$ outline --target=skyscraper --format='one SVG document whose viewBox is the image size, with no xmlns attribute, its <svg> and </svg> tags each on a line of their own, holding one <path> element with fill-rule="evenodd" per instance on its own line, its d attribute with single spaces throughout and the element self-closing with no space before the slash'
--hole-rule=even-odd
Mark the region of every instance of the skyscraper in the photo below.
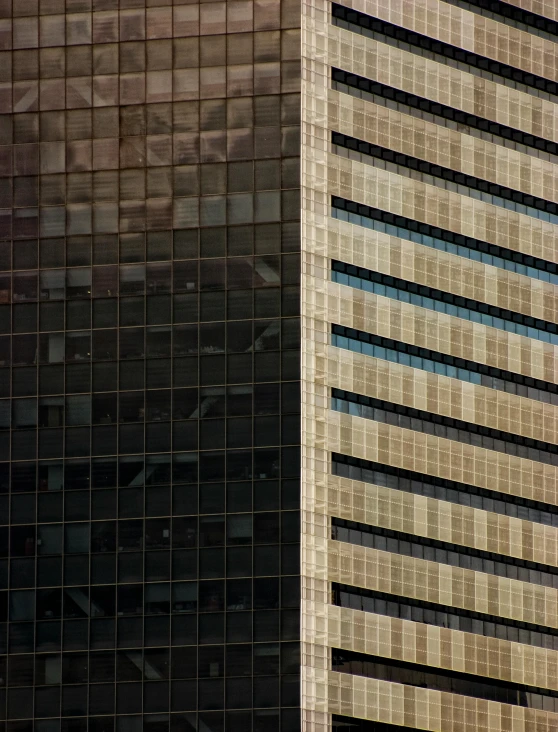
<svg viewBox="0 0 558 732">
<path fill-rule="evenodd" d="M 1 0 L 1 316 L 1 577 L 0 624 L 0 729 L 12 732 L 260 731 L 288 732 L 299 728 L 299 360 L 299 245 L 300 5 L 289 0 L 190 3 L 152 0 Z"/>
<path fill-rule="evenodd" d="M 550 732 L 558 729 L 558 316 L 558 7 L 540 0 L 346 0 L 227 0 L 0 0 L 0 732 Z"/>
<path fill-rule="evenodd" d="M 302 543 L 302 685 L 303 729 L 347 732 L 551 730 L 558 728 L 558 488 L 557 417 L 558 153 L 558 4 L 523 0 L 358 0 L 336 3 L 308 0 L 302 12 Z"/>
</svg>

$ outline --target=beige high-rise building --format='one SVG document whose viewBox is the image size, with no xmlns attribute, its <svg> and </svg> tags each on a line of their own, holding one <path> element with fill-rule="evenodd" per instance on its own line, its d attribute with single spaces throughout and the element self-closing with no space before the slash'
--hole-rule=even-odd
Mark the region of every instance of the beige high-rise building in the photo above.
<svg viewBox="0 0 558 732">
<path fill-rule="evenodd" d="M 393 732 L 418 729 L 433 732 L 546 732 L 558 730 L 558 310 L 558 3 L 540 0 L 348 0 L 341 3 L 307 0 L 302 7 L 302 712 L 304 731 Z"/>
</svg>

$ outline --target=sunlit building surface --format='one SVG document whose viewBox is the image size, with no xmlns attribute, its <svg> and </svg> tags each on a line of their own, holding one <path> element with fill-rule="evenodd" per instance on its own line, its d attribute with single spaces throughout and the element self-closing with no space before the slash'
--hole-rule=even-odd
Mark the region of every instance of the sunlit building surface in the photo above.
<svg viewBox="0 0 558 732">
<path fill-rule="evenodd" d="M 336 3 L 308 0 L 302 10 L 302 680 L 303 730 L 347 732 L 395 732 L 419 729 L 434 732 L 549 732 L 558 728 L 558 466 L 557 429 L 558 141 L 558 3 L 539 0 L 355 0 Z"/>
</svg>

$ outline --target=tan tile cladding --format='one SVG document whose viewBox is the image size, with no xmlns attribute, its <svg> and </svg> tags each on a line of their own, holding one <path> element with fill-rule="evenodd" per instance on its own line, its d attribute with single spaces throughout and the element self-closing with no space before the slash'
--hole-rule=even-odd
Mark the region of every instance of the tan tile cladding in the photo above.
<svg viewBox="0 0 558 732">
<path fill-rule="evenodd" d="M 548 344 L 331 283 L 329 269 L 333 258 L 550 321 L 558 321 L 557 291 L 553 285 L 332 219 L 329 214 L 332 194 L 557 263 L 558 230 L 547 222 L 330 154 L 332 129 L 549 200 L 556 200 L 558 175 L 550 158 L 536 157 L 330 90 L 331 65 L 547 139 L 558 141 L 557 104 L 330 25 L 327 0 L 309 0 L 303 7 L 303 347 L 303 699 L 305 732 L 326 732 L 330 727 L 323 713 L 337 713 L 437 732 L 558 732 L 558 714 L 329 671 L 332 646 L 337 646 L 556 689 L 558 685 L 558 653 L 531 646 L 330 606 L 328 584 L 334 581 L 558 629 L 558 589 L 330 540 L 331 515 L 558 567 L 558 531 L 552 527 L 331 475 L 331 451 L 558 505 L 558 468 L 454 441 L 330 411 L 330 388 L 335 386 L 463 420 L 556 443 L 558 411 L 553 406 L 338 349 L 329 345 L 332 322 L 558 384 L 557 349 Z M 356 0 L 342 3 L 552 79 L 557 76 L 557 44 L 437 0 Z M 542 1 L 514 0 L 535 12 L 544 13 Z"/>
<path fill-rule="evenodd" d="M 381 486 L 351 480 L 332 475 L 327 478 L 328 513 L 336 517 L 437 540 L 475 548 L 481 550 L 515 557 L 520 559 L 558 566 L 558 532 L 556 528 L 428 497 L 411 494 Z"/>
<path fill-rule="evenodd" d="M 537 36 L 438 0 L 402 0 L 396 3 L 383 0 L 343 0 L 343 4 L 370 15 L 478 54 L 527 71 L 552 80 L 558 79 L 558 48 L 555 43 Z"/>
<path fill-rule="evenodd" d="M 555 732 L 558 724 L 558 715 L 551 713 L 443 692 L 342 674 L 331 671 L 319 674 L 320 685 L 325 687 L 329 712 L 363 718 L 435 732 L 498 732 L 524 730 L 530 732 Z"/>
<path fill-rule="evenodd" d="M 328 189 L 331 195 L 337 195 L 432 225 L 455 231 L 514 250 L 551 261 L 558 260 L 558 227 L 538 219 L 458 194 L 330 153 L 327 157 L 327 171 Z"/>
<path fill-rule="evenodd" d="M 553 443 L 558 429 L 558 407 L 440 375 L 365 355 L 330 347 L 317 350 L 316 359 L 322 359 L 319 368 L 325 370 L 328 387 L 343 389 L 421 410 L 547 442 Z"/>
<path fill-rule="evenodd" d="M 334 219 L 328 229 L 329 252 L 331 257 L 361 267 L 430 286 L 445 291 L 552 322 L 558 317 L 558 289 L 555 285 L 452 254 L 431 249 L 419 244 Z"/>
<path fill-rule="evenodd" d="M 332 581 L 440 604 L 556 628 L 558 627 L 558 591 L 551 588 L 433 562 L 330 540 L 328 548 L 328 579 Z"/>
<path fill-rule="evenodd" d="M 486 677 L 553 690 L 558 690 L 558 651 L 550 650 L 494 638 L 489 638 L 474 634 L 375 614 L 351 609 L 328 605 L 323 608 L 327 618 L 329 642 L 335 647 L 418 664 Z"/>
<path fill-rule="evenodd" d="M 340 259 L 345 262 L 445 291 L 552 322 L 558 321 L 558 287 L 549 283 L 451 254 L 341 221 L 332 221 L 328 234 L 331 257 Z"/>
<path fill-rule="evenodd" d="M 429 99 L 551 140 L 558 140 L 558 119 L 554 103 L 476 76 L 333 26 L 329 26 L 323 30 L 327 35 L 327 54 L 328 64 Z M 319 57 L 321 49 L 326 41 L 315 38 L 315 50 L 311 59 Z M 307 60 L 309 72 L 313 63 Z"/>
<path fill-rule="evenodd" d="M 330 129 L 448 168 L 551 201 L 558 201 L 558 170 L 555 164 L 441 126 L 331 89 L 328 102 L 328 125 Z"/>
<path fill-rule="evenodd" d="M 441 313 L 436 312 L 332 282 L 323 287 L 327 299 L 328 319 L 332 322 L 455 356 L 468 359 L 535 378 L 555 382 L 557 363 L 555 346 Z"/>
<path fill-rule="evenodd" d="M 558 7 L 555 0 L 505 0 L 508 4 L 542 16 L 553 19 L 558 19 Z"/>
<path fill-rule="evenodd" d="M 339 452 L 357 457 L 449 479 L 535 500 L 558 505 L 558 469 L 550 465 L 443 438 L 336 412 L 329 411 L 326 424 L 318 423 L 316 433 L 317 437 L 323 436 L 329 450 Z"/>
</svg>

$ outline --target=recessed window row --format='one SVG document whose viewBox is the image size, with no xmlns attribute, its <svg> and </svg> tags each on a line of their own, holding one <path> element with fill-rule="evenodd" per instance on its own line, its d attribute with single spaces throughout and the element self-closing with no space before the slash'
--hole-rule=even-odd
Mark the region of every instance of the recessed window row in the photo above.
<svg viewBox="0 0 558 732">
<path fill-rule="evenodd" d="M 356 225 L 393 236 L 465 258 L 553 284 L 558 286 L 558 268 L 556 264 L 512 250 L 436 227 L 408 218 L 339 197 L 332 197 L 332 217 Z"/>
<path fill-rule="evenodd" d="M 472 176 L 373 144 L 332 131 L 332 153 L 414 180 L 491 205 L 554 224 L 558 224 L 558 206 L 554 203 Z"/>
<path fill-rule="evenodd" d="M 415 558 L 529 583 L 558 589 L 558 568 L 530 561 L 452 543 L 337 518 L 332 517 L 332 539 L 381 551 Z"/>
<path fill-rule="evenodd" d="M 333 732 L 419 732 L 418 728 L 412 728 L 395 724 L 383 723 L 369 720 L 338 715 L 333 714 L 332 717 L 332 728 Z"/>
<path fill-rule="evenodd" d="M 332 82 L 333 88 L 356 97 L 371 101 L 433 123 L 486 140 L 550 162 L 558 162 L 558 143 L 554 142 L 473 114 L 440 103 L 361 76 L 332 67 Z"/>
<path fill-rule="evenodd" d="M 549 18 L 538 15 L 519 7 L 497 0 L 442 0 L 444 2 L 469 11 L 526 32 L 532 35 L 546 39 L 556 43 L 558 32 L 558 23 Z"/>
<path fill-rule="evenodd" d="M 557 386 L 547 382 L 537 382 L 543 385 L 542 389 L 527 386 L 526 381 L 535 383 L 535 380 L 478 363 L 454 357 L 449 355 L 338 325 L 332 324 L 332 345 L 344 349 L 418 369 L 490 388 L 558 406 Z"/>
<path fill-rule="evenodd" d="M 489 678 L 483 680 L 477 675 L 439 668 L 435 671 L 430 667 L 414 663 L 333 648 L 332 653 L 332 670 L 343 673 L 445 692 L 551 712 L 558 712 L 558 692 L 537 687 Z"/>
<path fill-rule="evenodd" d="M 374 462 L 337 453 L 332 453 L 332 474 L 355 480 L 436 499 L 550 526 L 558 527 L 558 507 L 509 494 L 505 494 L 475 486 Z"/>
<path fill-rule="evenodd" d="M 556 324 L 541 320 L 519 313 L 412 282 L 345 263 L 333 260 L 331 276 L 334 282 L 402 302 L 512 333 L 558 346 L 558 328 Z"/>
<path fill-rule="evenodd" d="M 512 66 L 430 37 L 341 5 L 332 3 L 332 24 L 380 42 L 476 76 L 554 103 L 558 102 L 558 84 L 548 79 Z"/>
<path fill-rule="evenodd" d="M 452 607 L 449 613 L 447 605 L 439 604 L 341 584 L 333 583 L 332 590 L 334 605 L 425 624 L 534 646 L 558 651 L 558 630 L 482 613 Z"/>
<path fill-rule="evenodd" d="M 445 439 L 534 461 L 558 466 L 558 445 L 533 439 L 512 433 L 499 430 L 386 401 L 337 389 L 332 389 L 332 410 L 351 415 Z"/>
</svg>

